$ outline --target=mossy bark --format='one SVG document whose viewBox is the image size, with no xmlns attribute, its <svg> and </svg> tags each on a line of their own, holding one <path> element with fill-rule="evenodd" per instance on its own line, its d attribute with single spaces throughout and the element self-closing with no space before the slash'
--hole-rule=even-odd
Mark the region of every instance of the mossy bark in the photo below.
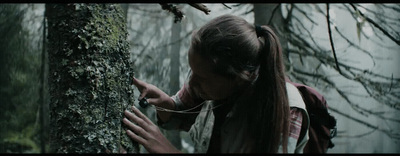
<svg viewBox="0 0 400 156">
<path fill-rule="evenodd" d="M 129 139 L 126 134 L 122 123 L 123 111 L 130 108 L 134 101 L 131 80 L 134 73 L 129 57 L 126 22 L 119 5 L 108 4 L 46 4 L 46 16 L 48 20 L 48 45 L 49 67 L 50 112 L 51 123 L 50 135 L 51 141 L 50 146 L 51 152 L 64 153 L 119 153 L 122 146 L 129 153 L 135 153 L 139 151 L 138 144 Z"/>
</svg>

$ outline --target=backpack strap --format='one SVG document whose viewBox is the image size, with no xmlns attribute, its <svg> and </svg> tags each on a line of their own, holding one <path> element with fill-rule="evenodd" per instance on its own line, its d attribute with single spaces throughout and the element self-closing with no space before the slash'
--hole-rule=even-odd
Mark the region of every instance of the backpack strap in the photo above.
<svg viewBox="0 0 400 156">
<path fill-rule="evenodd" d="M 310 120 L 309 135 L 310 139 L 305 147 L 304 152 L 311 153 L 326 153 L 327 149 L 333 147 L 334 145 L 331 139 L 336 135 L 336 120 L 333 116 L 329 114 L 328 110 L 328 106 L 326 101 L 324 97 L 313 88 L 303 84 L 291 82 L 287 77 L 285 82 L 288 82 L 295 86 L 300 92 L 306 105 L 306 107 Z"/>
<path fill-rule="evenodd" d="M 286 82 L 286 86 L 288 97 L 289 106 L 291 107 L 295 107 L 303 109 L 306 111 L 306 106 L 302 97 L 302 96 L 296 87 L 290 83 Z"/>
<path fill-rule="evenodd" d="M 297 142 L 294 142 L 296 145 L 295 153 L 303 153 L 303 150 L 309 138 L 308 133 L 309 128 L 310 124 L 310 118 L 309 118 L 305 103 L 300 92 L 299 91 L 295 86 L 287 82 L 286 83 L 286 91 L 287 89 L 289 107 L 293 107 L 300 108 L 302 111 L 303 119 L 302 126 L 299 138 L 298 138 Z"/>
</svg>

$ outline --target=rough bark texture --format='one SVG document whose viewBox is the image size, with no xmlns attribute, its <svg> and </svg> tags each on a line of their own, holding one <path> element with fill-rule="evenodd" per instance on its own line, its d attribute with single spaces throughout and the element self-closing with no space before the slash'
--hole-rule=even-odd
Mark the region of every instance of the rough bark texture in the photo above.
<svg viewBox="0 0 400 156">
<path fill-rule="evenodd" d="M 46 16 L 48 20 L 48 38 L 49 72 L 50 106 L 51 127 L 50 132 L 51 144 L 51 152 L 64 153 L 118 153 L 121 146 L 129 153 L 138 153 L 138 144 L 129 139 L 126 135 L 122 121 L 123 111 L 130 108 L 134 101 L 133 90 L 131 83 L 133 72 L 129 58 L 126 23 L 119 5 L 107 4 L 46 4 Z"/>
</svg>

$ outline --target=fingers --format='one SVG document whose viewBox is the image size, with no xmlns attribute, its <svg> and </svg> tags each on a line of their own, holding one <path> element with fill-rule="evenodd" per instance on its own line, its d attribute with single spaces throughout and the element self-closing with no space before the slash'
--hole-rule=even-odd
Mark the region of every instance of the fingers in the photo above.
<svg viewBox="0 0 400 156">
<path fill-rule="evenodd" d="M 123 119 L 124 124 L 125 124 L 132 130 L 137 134 L 134 135 L 138 136 L 140 135 L 141 137 L 139 138 L 144 139 L 141 141 L 143 141 L 147 140 L 144 138 L 148 137 L 148 135 L 145 130 L 141 127 L 136 125 L 131 122 L 126 118 Z"/>
<path fill-rule="evenodd" d="M 131 130 L 128 130 L 126 131 L 128 136 L 129 136 L 140 144 L 145 145 L 146 144 L 146 140 L 132 132 Z"/>
<path fill-rule="evenodd" d="M 132 84 L 133 84 L 138 88 L 141 93 L 139 96 L 138 100 L 140 100 L 146 96 L 147 95 L 147 91 L 148 91 L 146 88 L 147 83 L 144 82 L 135 78 L 136 77 L 133 77 Z"/>
<path fill-rule="evenodd" d="M 147 98 L 147 102 L 150 104 L 154 105 L 158 105 L 159 101 L 159 99 L 157 98 Z"/>
<path fill-rule="evenodd" d="M 138 100 L 139 100 L 143 99 L 147 94 L 146 90 L 145 90 L 139 95 Z M 148 102 L 148 101 L 147 100 L 147 102 Z"/>
<path fill-rule="evenodd" d="M 133 77 L 132 84 L 136 86 L 138 89 L 139 87 L 139 91 L 140 90 L 146 86 L 144 85 L 148 84 L 144 82 L 135 78 L 136 77 Z"/>
<path fill-rule="evenodd" d="M 135 115 L 132 113 L 126 110 L 125 112 L 125 116 L 129 118 L 132 122 L 136 123 L 138 125 L 136 125 L 130 122 L 127 122 L 127 125 L 131 127 L 136 128 L 135 126 L 140 126 L 140 128 L 146 130 L 148 126 L 148 123 L 144 120 L 141 118 L 140 118 L 136 115 Z M 133 124 L 134 126 L 132 126 Z"/>
<path fill-rule="evenodd" d="M 146 122 L 147 125 L 152 125 L 153 124 L 151 120 L 141 112 L 136 107 L 132 106 L 132 109 L 135 114 L 141 119 L 142 119 L 142 121 Z"/>
<path fill-rule="evenodd" d="M 132 107 L 134 114 L 126 110 L 124 113 L 126 117 L 128 117 L 123 119 L 123 123 L 127 125 L 130 130 L 128 130 L 126 131 L 128 136 L 129 136 L 140 144 L 144 145 L 145 144 L 146 144 L 150 134 L 149 135 L 148 131 L 150 128 L 149 126 L 153 125 L 153 124 L 150 119 L 149 119 L 135 107 Z M 127 118 L 128 118 L 132 121 L 129 121 Z"/>
</svg>

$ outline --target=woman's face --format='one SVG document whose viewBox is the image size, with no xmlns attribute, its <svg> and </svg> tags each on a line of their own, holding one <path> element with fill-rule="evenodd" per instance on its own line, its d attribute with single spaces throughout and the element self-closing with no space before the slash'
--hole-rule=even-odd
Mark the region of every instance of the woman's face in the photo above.
<svg viewBox="0 0 400 156">
<path fill-rule="evenodd" d="M 198 96 L 205 100 L 222 100 L 227 98 L 239 89 L 241 88 L 241 81 L 237 79 L 229 79 L 222 76 L 216 73 L 212 72 L 212 61 L 205 59 L 198 54 L 192 51 L 194 50 L 189 50 L 189 64 L 192 71 L 189 81 L 189 85 Z"/>
</svg>

